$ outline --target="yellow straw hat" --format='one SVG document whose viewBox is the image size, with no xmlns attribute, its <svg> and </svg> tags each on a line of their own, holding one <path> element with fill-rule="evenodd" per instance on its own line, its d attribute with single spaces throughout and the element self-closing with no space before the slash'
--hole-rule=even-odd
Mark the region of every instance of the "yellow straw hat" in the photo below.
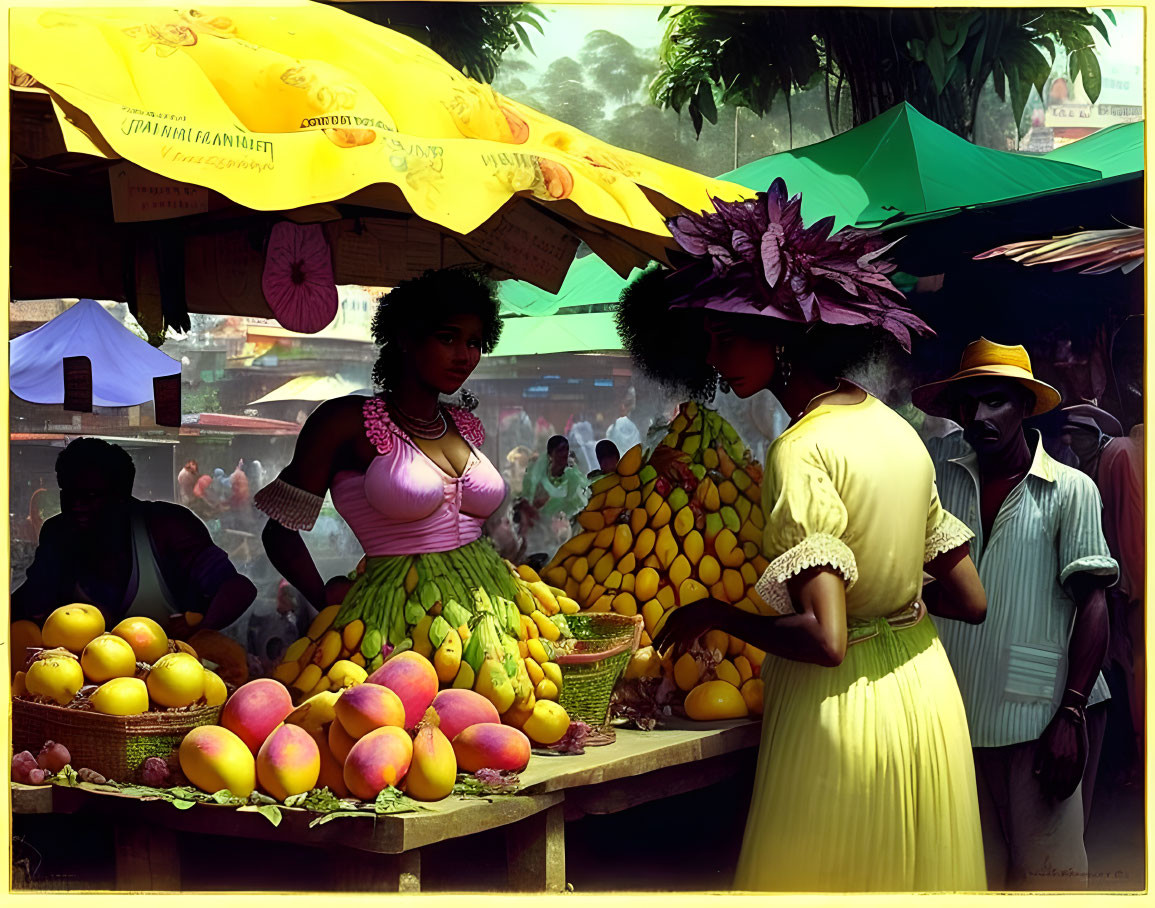
<svg viewBox="0 0 1155 908">
<path fill-rule="evenodd" d="M 981 338 L 967 345 L 963 353 L 958 371 L 949 378 L 917 387 L 912 392 L 912 401 L 918 408 L 931 415 L 948 417 L 952 415 L 949 403 L 944 400 L 944 392 L 955 383 L 972 379 L 998 377 L 1013 379 L 1031 391 L 1035 398 L 1035 405 L 1029 416 L 1035 416 L 1050 411 L 1059 405 L 1062 396 L 1056 389 L 1034 377 L 1028 353 L 1022 345 L 1003 345 Z"/>
</svg>

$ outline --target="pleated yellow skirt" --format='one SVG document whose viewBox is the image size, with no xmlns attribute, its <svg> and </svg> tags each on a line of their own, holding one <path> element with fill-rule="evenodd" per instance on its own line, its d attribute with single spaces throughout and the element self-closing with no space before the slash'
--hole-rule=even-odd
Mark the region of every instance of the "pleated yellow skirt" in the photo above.
<svg viewBox="0 0 1155 908">
<path fill-rule="evenodd" d="M 967 723 L 956 680 L 932 622 L 926 617 L 914 627 L 895 631 L 882 621 L 878 636 L 850 647 L 841 666 L 830 668 L 769 656 L 764 665 L 765 703 L 759 762 L 734 889 L 764 891 L 983 891 L 986 883 L 975 776 Z"/>
</svg>

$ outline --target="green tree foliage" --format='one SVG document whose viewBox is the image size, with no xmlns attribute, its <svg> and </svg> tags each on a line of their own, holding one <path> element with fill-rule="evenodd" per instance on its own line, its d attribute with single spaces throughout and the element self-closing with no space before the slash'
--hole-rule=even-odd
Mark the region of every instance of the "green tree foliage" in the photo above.
<svg viewBox="0 0 1155 908">
<path fill-rule="evenodd" d="M 540 100 L 540 109 L 551 116 L 587 133 L 598 135 L 604 120 L 605 96 L 598 91 L 585 84 L 583 67 L 571 57 L 563 57 L 551 62 L 533 93 L 533 97 Z"/>
<path fill-rule="evenodd" d="M 586 36 L 579 58 L 591 82 L 610 99 L 621 103 L 636 100 L 655 70 L 655 58 L 646 59 L 633 44 L 620 36 L 605 30 L 595 30 Z"/>
<path fill-rule="evenodd" d="M 547 17 L 535 6 L 527 3 L 492 5 L 451 2 L 393 2 L 380 2 L 330 3 L 348 12 L 405 34 L 428 46 L 467 76 L 486 83 L 492 83 L 503 53 L 521 45 L 533 52 L 527 25 L 543 33 L 541 22 Z"/>
<path fill-rule="evenodd" d="M 1009 99 L 1013 119 L 1018 124 L 1032 90 L 1041 91 L 1052 69 L 1058 44 L 1066 51 L 1071 80 L 1080 75 L 1089 98 L 1096 100 L 1102 84 L 1092 29 L 1107 38 L 1106 21 L 1115 22 L 1112 12 L 1070 8 L 1010 9 L 968 8 L 933 9 L 677 7 L 667 12 L 668 25 L 660 50 L 661 68 L 650 89 L 655 102 L 679 111 L 686 107 L 696 130 L 704 121 L 718 122 L 717 102 L 746 107 L 761 117 L 780 97 L 789 109 L 791 94 L 820 84 L 825 88 L 832 129 L 843 123 L 841 106 L 844 93 L 850 97 L 850 125 L 862 124 L 900 101 L 907 101 L 928 116 L 965 138 L 972 138 L 983 87 L 990 81 L 1000 101 Z"/>
</svg>

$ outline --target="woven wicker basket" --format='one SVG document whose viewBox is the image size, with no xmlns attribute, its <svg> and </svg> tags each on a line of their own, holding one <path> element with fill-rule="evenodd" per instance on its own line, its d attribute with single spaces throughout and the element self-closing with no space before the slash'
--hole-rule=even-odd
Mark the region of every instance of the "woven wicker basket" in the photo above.
<svg viewBox="0 0 1155 908">
<path fill-rule="evenodd" d="M 643 627 L 641 615 L 624 616 L 613 613 L 587 613 L 566 615 L 567 622 L 576 640 L 574 651 L 555 658 L 562 671 L 562 686 L 558 701 L 573 720 L 581 720 L 600 732 L 610 732 L 609 712 L 611 696 L 618 680 L 638 647 Z"/>
<path fill-rule="evenodd" d="M 150 712 L 135 716 L 111 716 L 88 710 L 72 709 L 18 699 L 13 699 L 13 752 L 28 750 L 36 755 L 46 740 L 58 741 L 68 748 L 74 769 L 86 767 L 118 782 L 141 782 L 139 772 L 146 758 L 155 756 L 167 760 L 176 753 L 185 735 L 195 727 L 216 723 L 221 709 L 220 705 L 180 711 Z"/>
</svg>

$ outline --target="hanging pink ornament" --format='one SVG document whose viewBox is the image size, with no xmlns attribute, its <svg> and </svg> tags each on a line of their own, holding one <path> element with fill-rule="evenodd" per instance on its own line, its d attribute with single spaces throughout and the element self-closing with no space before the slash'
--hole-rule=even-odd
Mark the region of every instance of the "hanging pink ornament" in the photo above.
<svg viewBox="0 0 1155 908">
<path fill-rule="evenodd" d="M 332 266 L 330 250 L 320 225 L 301 225 L 283 221 L 274 225 L 270 235 L 262 279 L 263 294 L 275 318 L 286 329 L 303 333 L 315 333 L 329 324 L 338 312 L 338 296 Z"/>
</svg>

